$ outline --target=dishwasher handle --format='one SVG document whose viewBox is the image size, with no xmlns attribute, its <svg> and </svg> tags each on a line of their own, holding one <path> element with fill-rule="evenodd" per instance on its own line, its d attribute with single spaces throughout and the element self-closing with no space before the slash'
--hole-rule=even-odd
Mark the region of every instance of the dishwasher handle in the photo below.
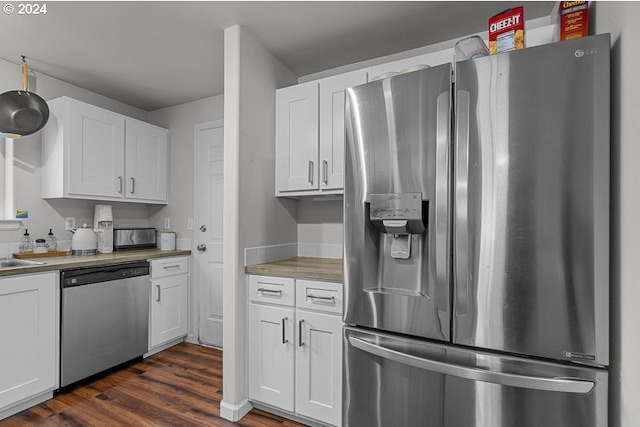
<svg viewBox="0 0 640 427">
<path fill-rule="evenodd" d="M 150 272 L 149 262 L 139 262 L 119 264 L 68 270 L 61 270 L 61 287 L 65 288 L 92 284 L 143 276 L 149 276 Z"/>
</svg>

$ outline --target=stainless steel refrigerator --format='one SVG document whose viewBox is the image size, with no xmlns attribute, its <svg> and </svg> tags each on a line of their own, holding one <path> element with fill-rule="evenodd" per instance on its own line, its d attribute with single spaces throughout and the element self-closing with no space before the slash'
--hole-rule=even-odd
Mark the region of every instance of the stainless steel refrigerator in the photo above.
<svg viewBox="0 0 640 427">
<path fill-rule="evenodd" d="M 597 427 L 607 426 L 609 343 L 609 35 L 601 35 L 463 61 L 412 72 L 350 88 L 346 92 L 346 149 L 344 205 L 345 245 L 344 426 L 513 427 Z"/>
</svg>

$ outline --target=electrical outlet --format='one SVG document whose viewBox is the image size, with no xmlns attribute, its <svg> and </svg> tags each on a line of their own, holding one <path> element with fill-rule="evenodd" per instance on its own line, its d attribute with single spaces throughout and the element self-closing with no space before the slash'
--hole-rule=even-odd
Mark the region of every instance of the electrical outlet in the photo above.
<svg viewBox="0 0 640 427">
<path fill-rule="evenodd" d="M 72 230 L 76 228 L 75 217 L 65 217 L 65 230 Z"/>
<path fill-rule="evenodd" d="M 164 218 L 164 228 L 165 230 L 169 230 L 171 228 L 170 223 L 170 218 Z"/>
<path fill-rule="evenodd" d="M 193 218 L 188 218 L 187 221 L 187 230 L 193 230 Z"/>
</svg>

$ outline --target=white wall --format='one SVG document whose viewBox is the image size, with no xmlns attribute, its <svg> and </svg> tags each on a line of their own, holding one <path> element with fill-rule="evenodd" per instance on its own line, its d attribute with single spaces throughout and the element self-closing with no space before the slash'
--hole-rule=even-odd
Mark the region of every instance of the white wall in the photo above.
<svg viewBox="0 0 640 427">
<path fill-rule="evenodd" d="M 224 320 L 223 339 L 223 400 L 221 404 L 221 417 L 236 421 L 249 408 L 246 371 L 247 313 L 245 276 L 244 269 L 244 248 L 295 242 L 296 238 L 296 206 L 294 201 L 275 199 L 275 89 L 296 83 L 297 77 L 264 48 L 254 36 L 238 25 L 225 30 L 224 121 L 224 222 L 223 313 Z"/>
<path fill-rule="evenodd" d="M 610 403 L 611 427 L 631 427 L 640 426 L 640 334 L 638 330 L 640 315 L 638 308 L 640 301 L 639 265 L 640 251 L 638 244 L 640 240 L 640 199 L 638 192 L 640 153 L 640 103 L 637 98 L 640 93 L 640 60 L 638 55 L 640 47 L 640 2 L 594 2 L 594 33 L 611 33 L 612 44 L 611 59 L 611 145 L 612 177 L 611 246 L 611 313 L 612 321 L 610 383 L 611 398 Z"/>
<path fill-rule="evenodd" d="M 298 214 L 297 243 L 343 245 L 343 205 L 342 200 L 314 200 L 311 198 L 301 198 L 298 203 Z"/>
<path fill-rule="evenodd" d="M 41 199 L 41 132 L 15 140 L 15 172 L 14 176 L 15 188 L 15 209 L 29 210 L 29 218 L 23 222 L 33 238 L 44 237 L 51 227 L 58 240 L 71 240 L 71 233 L 64 231 L 64 216 L 75 216 L 77 224 L 93 221 L 93 208 L 99 202 L 81 201 L 57 201 L 47 202 Z M 46 100 L 50 100 L 65 95 L 147 122 L 149 113 L 37 72 L 37 68 L 31 70 L 36 76 L 30 78 L 29 89 Z M 148 226 L 148 210 L 146 206 L 121 203 L 113 203 L 114 215 L 114 225 L 119 226 Z M 21 88 L 20 65 L 0 59 L 0 93 Z M 0 252 L 11 249 L 10 243 L 18 242 L 24 230 L 17 231 L 0 231 Z M 8 256 L 5 252 L 1 256 Z"/>
<path fill-rule="evenodd" d="M 169 180 L 168 188 L 169 206 L 149 206 L 150 226 L 160 229 L 164 229 L 163 218 L 171 218 L 171 229 L 176 232 L 178 239 L 193 239 L 193 231 L 187 230 L 187 218 L 194 218 L 194 124 L 223 119 L 223 94 L 175 106 L 153 111 L 150 114 L 150 122 L 159 126 L 169 129 L 169 166 L 168 170 Z"/>
</svg>

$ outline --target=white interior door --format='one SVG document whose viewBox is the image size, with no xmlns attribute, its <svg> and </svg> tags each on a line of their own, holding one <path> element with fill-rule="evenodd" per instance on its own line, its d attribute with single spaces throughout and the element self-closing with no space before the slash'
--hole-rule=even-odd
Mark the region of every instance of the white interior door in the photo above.
<svg viewBox="0 0 640 427">
<path fill-rule="evenodd" d="M 195 125 L 196 180 L 194 236 L 196 273 L 195 278 L 198 298 L 196 306 L 199 310 L 198 331 L 200 342 L 222 348 L 222 329 L 223 248 L 223 120 Z"/>
</svg>

